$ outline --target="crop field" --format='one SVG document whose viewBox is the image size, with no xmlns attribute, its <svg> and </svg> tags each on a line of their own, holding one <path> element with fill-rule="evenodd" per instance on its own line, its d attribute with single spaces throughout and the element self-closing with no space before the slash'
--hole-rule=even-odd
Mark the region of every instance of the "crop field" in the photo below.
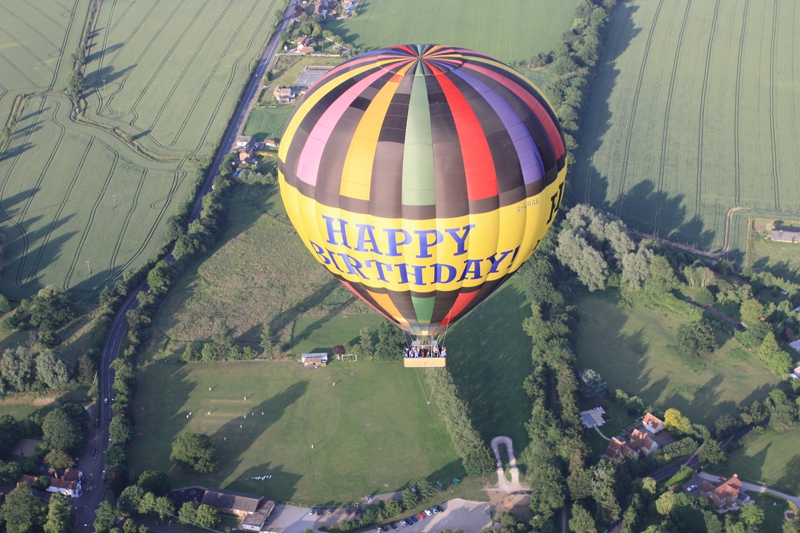
<svg viewBox="0 0 800 533">
<path fill-rule="evenodd" d="M 692 420 L 711 426 L 721 414 L 737 415 L 739 405 L 748 405 L 757 399 L 762 400 L 779 382 L 755 356 L 741 348 L 737 348 L 738 343 L 730 338 L 714 354 L 701 358 L 690 358 L 679 354 L 673 347 L 678 344 L 676 338 L 678 326 L 691 318 L 679 319 L 670 311 L 648 308 L 636 302 L 631 310 L 619 306 L 610 293 L 583 293 L 576 301 L 580 319 L 576 340 L 576 353 L 581 369 L 591 368 L 599 372 L 607 383 L 610 391 L 621 388 L 630 394 L 640 396 L 645 403 L 663 411 L 675 407 Z"/>
<path fill-rule="evenodd" d="M 334 363 L 325 368 L 307 369 L 294 362 L 250 362 L 185 365 L 170 363 L 153 363 L 140 371 L 135 404 L 137 437 L 131 449 L 131 467 L 135 472 L 151 469 L 168 470 L 174 486 L 201 484 L 263 494 L 268 498 L 310 505 L 332 505 L 356 501 L 364 495 L 400 490 L 427 476 L 444 482 L 464 475 L 448 435 L 434 405 L 426 402 L 431 394 L 417 376 L 398 363 Z M 185 475 L 168 460 L 172 439 L 183 430 L 209 434 L 218 451 L 221 466 L 214 474 L 199 476 Z M 269 480 L 252 480 L 256 476 L 273 475 Z"/>
<path fill-rule="evenodd" d="M 0 229 L 8 239 L 0 291 L 12 298 L 25 298 L 48 283 L 69 289 L 77 299 L 92 300 L 106 283 L 150 257 L 163 242 L 161 224 L 183 199 L 198 160 L 211 156 L 254 60 L 266 43 L 278 0 L 255 4 L 243 0 L 161 3 L 157 0 L 101 2 L 87 45 L 84 95 L 85 114 L 76 121 L 70 117 L 72 103 L 62 92 L 73 65 L 70 55 L 78 48 L 90 5 L 89 0 L 27 2 L 0 0 L 0 16 L 7 22 L 0 33 L 0 118 L 4 123 L 20 95 L 29 95 L 5 152 L 0 157 Z"/>
<path fill-rule="evenodd" d="M 800 495 L 800 450 L 797 445 L 800 435 L 800 427 L 796 426 L 791 430 L 784 433 L 770 431 L 758 437 L 736 451 L 728 460 L 723 467 L 726 473 L 738 473 L 744 480 L 764 482 L 771 488 L 791 494 Z"/>
<path fill-rule="evenodd" d="M 575 200 L 603 207 L 621 216 L 630 228 L 711 252 L 725 247 L 726 214 L 736 206 L 773 214 L 797 213 L 800 205 L 800 129 L 797 117 L 800 101 L 797 79 L 796 29 L 800 23 L 800 10 L 795 0 L 744 0 L 727 2 L 720 0 L 631 0 L 619 3 L 609 29 L 607 42 L 582 122 L 581 143 L 571 175 Z M 736 223 L 737 238 L 727 245 L 743 254 L 746 242 Z"/>
<path fill-rule="evenodd" d="M 561 35 L 571 24 L 578 1 L 538 0 L 499 0 L 494 2 L 447 0 L 432 2 L 424 0 L 365 0 L 359 4 L 357 17 L 328 23 L 325 27 L 343 37 L 345 41 L 361 48 L 374 49 L 389 45 L 415 43 L 437 43 L 465 47 L 488 54 L 505 62 L 527 61 L 538 52 L 550 52 L 558 43 Z"/>
</svg>

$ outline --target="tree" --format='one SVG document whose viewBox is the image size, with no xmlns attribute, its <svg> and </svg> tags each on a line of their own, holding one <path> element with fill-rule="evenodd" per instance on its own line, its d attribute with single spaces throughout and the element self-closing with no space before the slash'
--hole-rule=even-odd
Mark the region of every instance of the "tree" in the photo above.
<svg viewBox="0 0 800 533">
<path fill-rule="evenodd" d="M 46 521 L 47 506 L 40 500 L 31 494 L 30 486 L 23 483 L 21 486 L 13 490 L 6 496 L 5 501 L 0 509 L 0 520 L 5 521 L 7 533 L 26 533 L 30 531 L 38 531 L 43 527 Z"/>
<path fill-rule="evenodd" d="M 140 475 L 137 482 L 144 492 L 151 492 L 158 496 L 166 496 L 171 487 L 170 479 L 167 474 L 161 471 L 151 470 L 146 470 Z"/>
<path fill-rule="evenodd" d="M 645 289 L 652 293 L 661 294 L 669 292 L 678 287 L 679 283 L 676 275 L 668 260 L 664 256 L 658 255 L 654 255 L 650 264 L 648 276 L 645 282 Z"/>
<path fill-rule="evenodd" d="M 79 67 L 84 65 L 85 61 L 85 56 L 84 51 L 82 46 L 78 46 L 73 52 L 70 57 L 75 64 Z"/>
<path fill-rule="evenodd" d="M 187 524 L 195 524 L 197 511 L 199 504 L 193 501 L 186 501 L 181 507 L 178 514 L 179 519 L 182 523 Z"/>
<path fill-rule="evenodd" d="M 260 336 L 261 340 L 260 345 L 263 351 L 263 356 L 268 359 L 273 359 L 275 356 L 275 347 L 272 341 L 272 333 L 270 325 L 267 323 L 265 323 Z"/>
<path fill-rule="evenodd" d="M 703 355 L 711 353 L 718 347 L 711 326 L 704 322 L 695 321 L 687 324 L 681 324 L 678 329 L 677 337 L 679 344 L 679 348 L 683 354 L 699 357 Z"/>
<path fill-rule="evenodd" d="M 591 246 L 587 239 L 583 236 L 583 232 L 574 228 L 560 232 L 558 239 L 559 244 L 556 250 L 556 256 L 560 262 L 575 272 L 579 280 L 592 291 L 604 289 L 606 280 L 608 276 L 608 265 L 602 254 Z"/>
<path fill-rule="evenodd" d="M 213 343 L 204 343 L 201 353 L 202 355 L 202 360 L 205 362 L 209 362 L 216 361 L 220 358 L 217 350 Z"/>
<path fill-rule="evenodd" d="M 649 274 L 650 262 L 653 256 L 652 251 L 646 248 L 641 248 L 635 253 L 629 253 L 624 256 L 622 260 L 622 281 L 627 283 L 633 288 L 638 290 L 642 287 Z"/>
<path fill-rule="evenodd" d="M 119 498 L 120 506 L 125 510 L 129 512 L 139 512 L 140 506 L 145 493 L 139 485 L 130 485 L 121 492 Z"/>
<path fill-rule="evenodd" d="M 403 512 L 403 507 L 400 501 L 392 498 L 386 500 L 384 506 L 384 515 L 387 517 L 393 517 L 398 515 Z"/>
<path fill-rule="evenodd" d="M 77 453 L 83 447 L 84 441 L 84 435 L 78 423 L 71 419 L 67 415 L 62 409 L 56 408 L 47 415 L 42 426 L 43 436 L 44 441 L 52 448 L 63 450 L 69 453 Z"/>
<path fill-rule="evenodd" d="M 72 507 L 63 495 L 59 493 L 54 493 L 50 499 L 48 509 L 47 520 L 43 527 L 45 533 L 69 533 L 73 530 L 74 518 L 72 511 Z"/>
<path fill-rule="evenodd" d="M 367 326 L 363 326 L 360 331 L 360 346 L 361 350 L 365 357 L 369 359 L 373 357 L 374 353 L 374 346 L 372 340 L 372 333 L 371 329 Z"/>
<path fill-rule="evenodd" d="M 118 415 L 113 417 L 109 425 L 109 438 L 116 444 L 128 444 L 133 440 L 134 434 L 133 427 L 130 419 L 125 416 Z"/>
<path fill-rule="evenodd" d="M 231 328 L 229 328 L 225 320 L 221 319 L 215 322 L 212 333 L 212 341 L 220 359 L 226 358 L 234 344 Z"/>
<path fill-rule="evenodd" d="M 705 442 L 700 451 L 699 455 L 701 460 L 713 465 L 721 463 L 725 461 L 726 457 L 724 452 L 717 441 L 708 438 Z"/>
<path fill-rule="evenodd" d="M 775 353 L 768 363 L 768 366 L 771 372 L 778 377 L 782 377 L 791 372 L 792 368 L 792 359 L 787 353 L 781 350 Z"/>
<path fill-rule="evenodd" d="M 8 299 L 4 295 L 0 294 L 0 313 L 8 313 L 11 309 L 11 305 Z"/>
<path fill-rule="evenodd" d="M 740 512 L 739 515 L 740 520 L 749 526 L 757 526 L 763 523 L 765 516 L 764 510 L 755 503 L 752 503 L 743 507 Z"/>
<path fill-rule="evenodd" d="M 181 360 L 187 363 L 200 361 L 203 355 L 197 351 L 192 343 L 189 343 L 185 349 L 181 356 Z"/>
<path fill-rule="evenodd" d="M 69 372 L 65 363 L 59 359 L 49 350 L 44 350 L 35 360 L 37 377 L 43 381 L 48 388 L 55 389 L 65 388 L 69 381 Z"/>
<path fill-rule="evenodd" d="M 51 467 L 55 469 L 63 469 L 72 467 L 74 464 L 74 460 L 71 455 L 59 449 L 53 448 L 44 458 L 45 462 Z"/>
<path fill-rule="evenodd" d="M 728 414 L 724 414 L 718 418 L 715 424 L 716 434 L 717 439 L 724 439 L 735 434 L 741 426 L 741 420 Z"/>
<path fill-rule="evenodd" d="M 713 305 L 715 302 L 715 298 L 712 292 L 706 287 L 700 287 L 696 292 L 694 300 L 699 304 L 705 307 Z"/>
<path fill-rule="evenodd" d="M 112 466 L 117 465 L 123 465 L 127 463 L 127 453 L 126 446 L 122 444 L 114 443 L 109 446 L 104 455 L 107 464 Z"/>
<path fill-rule="evenodd" d="M 151 511 L 159 516 L 159 519 L 163 522 L 165 515 L 174 515 L 175 511 L 174 505 L 172 501 L 167 498 L 168 497 L 156 497 Z"/>
<path fill-rule="evenodd" d="M 569 521 L 569 529 L 574 533 L 596 533 L 597 530 L 595 522 L 591 515 L 581 504 L 576 502 L 572 508 L 571 517 Z"/>
<path fill-rule="evenodd" d="M 170 457 L 171 460 L 176 461 L 183 470 L 196 473 L 212 473 L 217 467 L 216 451 L 208 436 L 204 434 L 199 434 L 188 432 L 179 434 L 173 442 Z"/>
<path fill-rule="evenodd" d="M 658 513 L 663 516 L 668 517 L 676 505 L 676 494 L 671 492 L 664 492 L 656 501 L 656 509 Z"/>
<path fill-rule="evenodd" d="M 207 504 L 201 504 L 197 509 L 195 518 L 195 522 L 202 527 L 208 528 L 212 528 L 216 527 L 220 519 L 217 509 Z"/>
<path fill-rule="evenodd" d="M 27 311 L 31 314 L 30 323 L 41 331 L 44 330 L 55 331 L 74 318 L 74 313 L 72 303 L 66 293 L 54 285 L 48 285 L 39 291 L 30 301 Z"/>
<path fill-rule="evenodd" d="M 34 374 L 34 358 L 26 348 L 22 346 L 18 346 L 15 350 L 10 349 L 6 349 L 0 359 L 0 374 L 12 389 L 19 392 L 28 390 L 33 382 Z"/>
<path fill-rule="evenodd" d="M 122 533 L 138 533 L 138 529 L 134 520 L 128 517 L 123 523 Z"/>
<path fill-rule="evenodd" d="M 740 314 L 743 322 L 750 327 L 757 323 L 766 315 L 766 311 L 763 305 L 757 300 L 753 298 L 747 298 L 742 303 L 740 307 Z"/>
<path fill-rule="evenodd" d="M 16 483 L 21 473 L 21 469 L 18 463 L 14 461 L 11 461 L 7 463 L 0 461 L 0 483 L 8 485 L 12 485 Z"/>
<path fill-rule="evenodd" d="M 416 494 L 409 488 L 402 490 L 401 496 L 403 508 L 407 511 L 416 507 L 418 503 L 418 499 Z"/>
<path fill-rule="evenodd" d="M 124 466 L 116 465 L 106 469 L 105 478 L 105 484 L 107 489 L 117 495 L 121 493 L 127 486 L 129 481 L 129 475 L 127 470 Z"/>
<path fill-rule="evenodd" d="M 670 430 L 676 430 L 682 433 L 688 433 L 691 429 L 691 422 L 688 418 L 683 416 L 679 410 L 671 408 L 665 412 L 664 421 L 665 427 Z"/>
<path fill-rule="evenodd" d="M 599 398 L 604 395 L 607 387 L 606 382 L 603 381 L 599 373 L 591 369 L 584 369 L 579 376 L 580 381 L 579 386 L 579 392 L 586 398 Z"/>
<path fill-rule="evenodd" d="M 0 458 L 4 457 L 7 455 L 22 436 L 22 430 L 19 423 L 10 415 L 7 414 L 0 417 Z"/>
<path fill-rule="evenodd" d="M 758 356 L 760 360 L 768 364 L 778 352 L 782 352 L 773 331 L 769 331 L 765 336 L 758 351 Z"/>
<path fill-rule="evenodd" d="M 374 357 L 377 360 L 383 361 L 394 360 L 402 358 L 403 348 L 407 345 L 405 336 L 401 330 L 395 325 L 388 321 L 381 321 L 377 330 L 379 340 L 376 347 Z"/>
<path fill-rule="evenodd" d="M 422 501 L 429 500 L 435 496 L 436 492 L 434 485 L 430 483 L 427 479 L 422 479 L 417 482 L 417 490 L 418 494 Z"/>
<path fill-rule="evenodd" d="M 779 432 L 784 432 L 790 430 L 794 425 L 797 418 L 797 409 L 790 401 L 785 401 L 774 406 L 770 415 L 769 428 Z"/>
<path fill-rule="evenodd" d="M 80 385 L 87 387 L 91 386 L 94 380 L 96 371 L 96 365 L 92 358 L 85 354 L 79 356 L 76 374 L 76 378 Z"/>
<path fill-rule="evenodd" d="M 95 533 L 106 533 L 113 527 L 116 521 L 118 514 L 117 510 L 110 501 L 104 499 L 94 513 L 96 517 L 93 524 Z"/>
</svg>

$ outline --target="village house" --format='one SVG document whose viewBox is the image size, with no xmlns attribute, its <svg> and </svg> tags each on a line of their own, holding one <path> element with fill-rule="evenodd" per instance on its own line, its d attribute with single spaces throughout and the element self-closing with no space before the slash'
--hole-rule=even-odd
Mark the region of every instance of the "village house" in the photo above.
<svg viewBox="0 0 800 533">
<path fill-rule="evenodd" d="M 273 95 L 279 104 L 288 104 L 294 96 L 292 93 L 291 88 L 287 87 L 278 87 L 273 91 Z"/>
<path fill-rule="evenodd" d="M 601 457 L 609 461 L 624 457 L 630 453 L 636 460 L 649 456 L 659 448 L 658 444 L 655 440 L 651 439 L 648 433 L 634 428 L 629 442 L 621 440 L 616 437 L 612 438 L 606 450 Z"/>
<path fill-rule="evenodd" d="M 708 499 L 717 511 L 724 512 L 728 510 L 735 510 L 748 503 L 750 499 L 748 495 L 742 491 L 742 484 L 736 473 L 730 478 L 721 478 L 716 482 L 705 480 L 700 484 L 700 496 Z"/>
<path fill-rule="evenodd" d="M 238 136 L 236 141 L 236 145 L 237 149 L 248 149 L 252 150 L 256 145 L 255 139 L 251 136 Z"/>
<path fill-rule="evenodd" d="M 261 531 L 266 521 L 275 507 L 275 501 L 268 500 L 263 502 L 256 512 L 246 516 L 241 523 L 241 528 L 245 530 L 254 531 Z"/>
<path fill-rule="evenodd" d="M 82 483 L 83 477 L 83 473 L 73 468 L 69 468 L 60 473 L 56 470 L 51 469 L 49 473 L 51 477 L 50 485 L 46 490 L 54 493 L 59 492 L 65 496 L 77 498 L 83 495 Z"/>
<path fill-rule="evenodd" d="M 648 412 L 642 420 L 642 425 L 645 430 L 653 434 L 657 434 L 664 429 L 663 421 Z"/>
<path fill-rule="evenodd" d="M 272 139 L 265 139 L 263 142 L 264 147 L 269 148 L 278 148 L 279 146 L 279 142 Z"/>
</svg>

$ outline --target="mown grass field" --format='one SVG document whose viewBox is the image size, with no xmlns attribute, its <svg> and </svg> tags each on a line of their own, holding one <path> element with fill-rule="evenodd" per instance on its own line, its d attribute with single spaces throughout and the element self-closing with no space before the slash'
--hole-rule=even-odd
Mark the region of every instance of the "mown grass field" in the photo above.
<svg viewBox="0 0 800 533">
<path fill-rule="evenodd" d="M 374 49 L 395 44 L 434 43 L 460 46 L 483 52 L 506 62 L 528 61 L 535 53 L 552 51 L 563 32 L 571 23 L 577 2 L 569 0 L 562 2 L 554 0 L 501 0 L 493 2 L 446 0 L 431 2 L 424 0 L 365 0 L 359 4 L 357 17 L 329 23 L 326 27 L 343 37 L 345 41 L 361 48 Z"/>
<path fill-rule="evenodd" d="M 376 494 L 405 488 L 425 476 L 444 481 L 463 474 L 449 437 L 433 405 L 426 402 L 430 395 L 415 373 L 402 368 L 402 363 L 335 363 L 322 369 L 307 369 L 295 362 L 251 362 L 184 365 L 172 363 L 154 363 L 140 370 L 135 405 L 137 438 L 131 449 L 133 470 L 158 469 L 168 471 L 174 486 L 200 484 L 260 493 L 271 499 L 311 505 L 331 505 L 356 501 L 366 493 Z M 183 430 L 209 434 L 220 455 L 220 468 L 212 475 L 192 476 L 171 467 L 168 457 L 172 438 Z M 271 474 L 273 479 L 258 481 L 249 478 Z"/>
<path fill-rule="evenodd" d="M 576 339 L 576 351 L 580 368 L 591 368 L 599 372 L 607 383 L 610 392 L 620 387 L 630 394 L 640 396 L 646 404 L 662 411 L 674 407 L 694 421 L 711 426 L 721 414 L 735 415 L 739 405 L 748 405 L 757 399 L 762 400 L 779 382 L 760 361 L 729 338 L 715 353 L 701 359 L 685 357 L 669 347 L 678 345 L 676 338 L 678 325 L 691 319 L 682 319 L 667 311 L 649 308 L 637 303 L 630 309 L 621 308 L 610 293 L 583 293 L 575 300 L 580 318 Z"/>
<path fill-rule="evenodd" d="M 70 120 L 71 101 L 60 93 L 73 66 L 69 55 L 77 48 L 90 5 L 89 0 L 27 2 L 0 0 L 5 23 L 0 38 L 2 85 L 0 89 L 0 119 L 5 121 L 16 95 L 31 94 L 5 153 L 0 156 L 0 221 L 9 245 L 4 251 L 4 268 L 0 291 L 13 298 L 25 298 L 48 283 L 69 289 L 76 299 L 93 300 L 103 285 L 149 258 L 163 242 L 162 223 L 186 196 L 189 180 L 200 158 L 210 157 L 250 69 L 250 64 L 265 44 L 278 0 L 255 4 L 239 0 L 227 2 L 172 2 L 118 0 L 101 2 L 96 24 L 90 36 L 85 73 L 85 114 L 79 122 Z M 131 149 L 136 142 L 149 157 Z"/>
<path fill-rule="evenodd" d="M 727 461 L 723 467 L 725 472 L 736 473 L 744 479 L 751 481 L 762 481 L 770 488 L 796 495 L 800 495 L 800 449 L 797 444 L 800 440 L 800 427 L 796 426 L 791 430 L 785 433 L 767 432 L 736 451 Z"/>
<path fill-rule="evenodd" d="M 795 111 L 800 102 L 796 79 L 796 59 L 792 39 L 800 19 L 794 0 L 724 2 L 712 0 L 668 2 L 657 0 L 645 2 L 620 2 L 613 16 L 604 52 L 583 120 L 576 165 L 572 169 L 574 200 L 604 207 L 620 215 L 631 228 L 710 251 L 723 248 L 726 213 L 735 206 L 749 207 L 763 213 L 797 213 L 800 202 L 800 152 L 800 134 Z M 737 239 L 729 245 L 737 250 L 736 259 L 743 255 L 746 242 L 737 230 Z"/>
<path fill-rule="evenodd" d="M 293 110 L 293 106 L 281 106 L 279 107 L 261 107 L 253 109 L 250 113 L 246 124 L 243 130 L 243 134 L 252 136 L 261 141 L 268 139 L 280 140 L 284 126 L 290 115 Z"/>
</svg>

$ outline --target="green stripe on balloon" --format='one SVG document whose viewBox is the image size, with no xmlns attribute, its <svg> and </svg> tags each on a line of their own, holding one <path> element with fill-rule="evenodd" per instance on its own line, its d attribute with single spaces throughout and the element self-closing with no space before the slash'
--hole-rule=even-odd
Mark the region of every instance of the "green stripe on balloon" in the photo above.
<svg viewBox="0 0 800 533">
<path fill-rule="evenodd" d="M 436 297 L 415 297 L 411 297 L 418 324 L 430 324 L 433 314 Z"/>
<path fill-rule="evenodd" d="M 426 206 L 435 204 L 435 186 L 434 159 L 432 139 L 430 111 L 425 78 L 422 68 L 422 62 L 418 60 L 410 97 L 404 147 L 403 166 L 402 201 L 404 205 Z"/>
</svg>

